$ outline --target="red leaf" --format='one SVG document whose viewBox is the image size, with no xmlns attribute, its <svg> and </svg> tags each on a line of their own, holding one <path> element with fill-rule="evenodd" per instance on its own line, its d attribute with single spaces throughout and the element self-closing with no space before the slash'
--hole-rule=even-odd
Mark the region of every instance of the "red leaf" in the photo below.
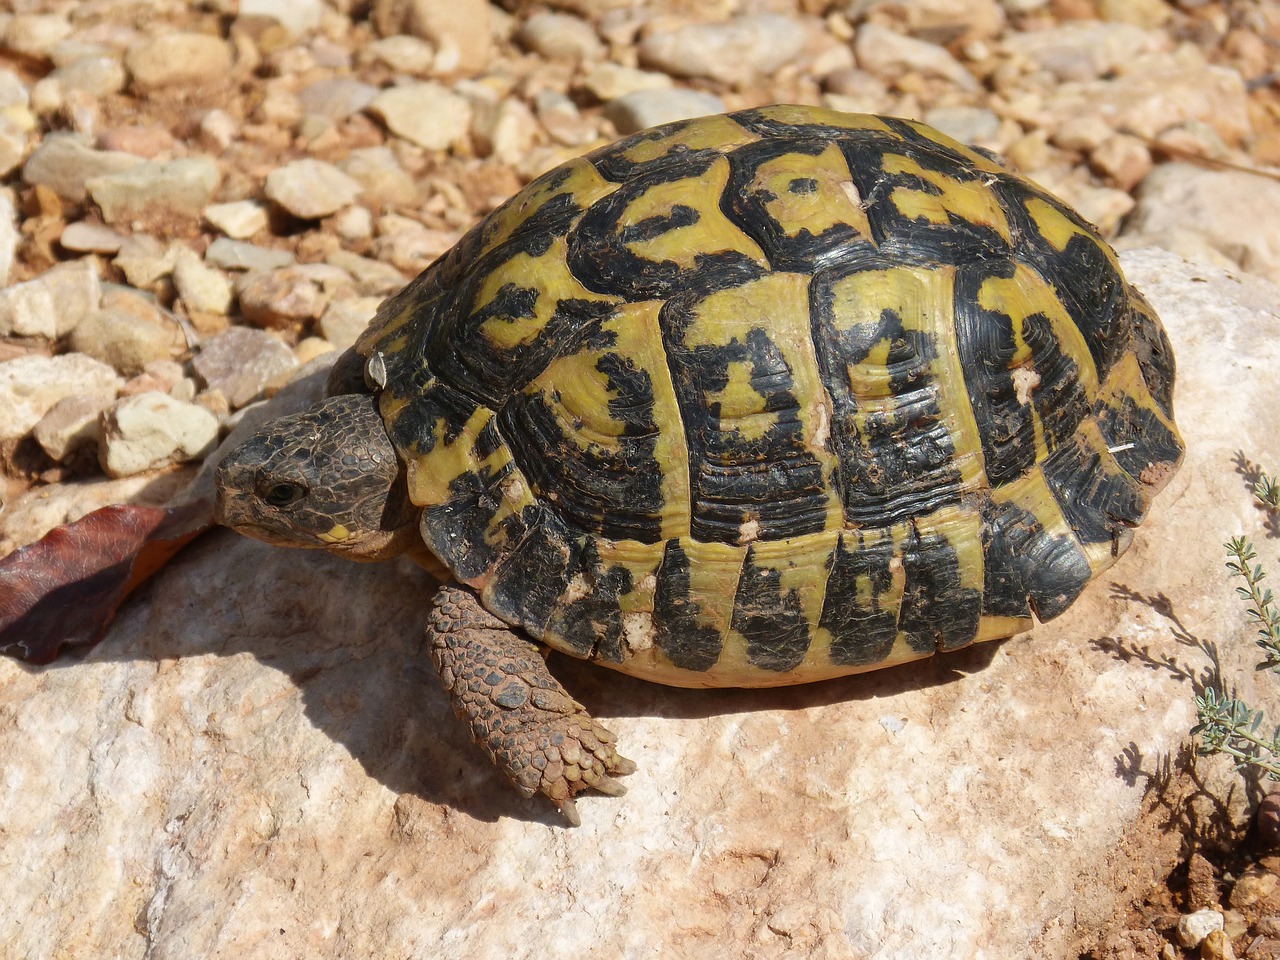
<svg viewBox="0 0 1280 960">
<path fill-rule="evenodd" d="M 124 598 L 165 564 L 183 546 L 212 524 L 212 509 L 208 501 L 196 500 L 171 508 L 120 505 L 101 508 L 68 525 L 56 528 L 39 540 L 0 559 L 0 652 L 33 663 L 47 663 L 56 658 L 64 645 L 93 645 L 101 639 Z"/>
</svg>

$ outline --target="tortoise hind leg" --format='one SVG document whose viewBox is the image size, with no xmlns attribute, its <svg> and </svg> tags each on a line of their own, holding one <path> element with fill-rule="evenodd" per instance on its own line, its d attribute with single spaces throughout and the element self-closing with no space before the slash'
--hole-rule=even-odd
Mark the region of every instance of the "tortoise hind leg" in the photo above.
<svg viewBox="0 0 1280 960">
<path fill-rule="evenodd" d="M 573 795 L 590 788 L 611 795 L 623 794 L 626 788 L 611 777 L 635 771 L 635 763 L 617 754 L 614 735 L 589 716 L 582 705 L 573 700 L 549 672 L 536 645 L 484 609 L 473 591 L 452 583 L 441 588 L 436 596 L 427 631 L 431 655 L 456 714 L 469 724 L 473 737 L 523 796 L 545 793 L 573 825 L 580 825 Z"/>
</svg>

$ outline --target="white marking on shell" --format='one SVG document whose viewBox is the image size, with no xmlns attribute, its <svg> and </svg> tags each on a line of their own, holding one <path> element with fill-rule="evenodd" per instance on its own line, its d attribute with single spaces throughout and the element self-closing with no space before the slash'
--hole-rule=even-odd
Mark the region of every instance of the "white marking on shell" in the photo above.
<svg viewBox="0 0 1280 960">
<path fill-rule="evenodd" d="M 741 524 L 738 542 L 740 546 L 754 541 L 759 538 L 760 530 L 760 521 L 754 517 L 745 521 Z"/>
<path fill-rule="evenodd" d="M 851 202 L 855 206 L 865 209 L 866 205 L 857 186 L 851 180 L 842 182 L 840 186 L 842 190 Z"/>
<path fill-rule="evenodd" d="M 652 615 L 649 611 L 634 611 L 623 616 L 623 643 L 632 654 L 650 649 L 654 646 L 656 635 L 656 630 Z"/>
<path fill-rule="evenodd" d="M 525 487 L 521 479 L 517 476 L 512 476 L 504 486 L 503 491 L 504 496 L 507 501 L 513 504 L 519 504 L 524 499 L 525 493 Z"/>
<path fill-rule="evenodd" d="M 825 449 L 830 437 L 831 410 L 828 402 L 825 397 L 815 404 L 815 425 L 811 443 L 816 448 Z"/>
<path fill-rule="evenodd" d="M 1108 447 L 1108 452 L 1112 454 L 1129 450 L 1134 448 L 1137 445 L 1131 442 L 1129 443 L 1122 444 L 1112 447 Z"/>
<path fill-rule="evenodd" d="M 1031 392 L 1041 383 L 1041 377 L 1033 368 L 1019 367 L 1012 371 L 1012 378 L 1017 398 L 1020 404 L 1025 406 L 1031 402 Z"/>
<path fill-rule="evenodd" d="M 638 592 L 645 593 L 653 593 L 656 589 L 656 575 L 651 572 L 639 581 L 636 588 Z"/>
</svg>

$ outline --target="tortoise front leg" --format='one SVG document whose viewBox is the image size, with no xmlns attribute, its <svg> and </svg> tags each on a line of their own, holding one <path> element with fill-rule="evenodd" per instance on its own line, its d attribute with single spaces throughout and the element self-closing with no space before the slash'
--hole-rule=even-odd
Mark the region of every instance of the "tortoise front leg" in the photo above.
<svg viewBox="0 0 1280 960">
<path fill-rule="evenodd" d="M 581 824 L 573 796 L 590 788 L 609 795 L 625 794 L 625 787 L 610 776 L 632 773 L 636 765 L 616 752 L 614 735 L 594 720 L 549 672 L 537 646 L 483 608 L 474 592 L 453 583 L 438 590 L 427 631 L 431 655 L 456 714 L 468 723 L 475 740 L 524 797 L 540 792 L 551 798 L 574 827 Z"/>
</svg>

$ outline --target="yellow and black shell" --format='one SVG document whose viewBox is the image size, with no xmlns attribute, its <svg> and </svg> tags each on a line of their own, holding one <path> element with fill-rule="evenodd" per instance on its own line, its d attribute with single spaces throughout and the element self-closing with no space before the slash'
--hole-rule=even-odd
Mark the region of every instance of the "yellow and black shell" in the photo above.
<svg viewBox="0 0 1280 960">
<path fill-rule="evenodd" d="M 470 231 L 456 247 L 385 305 L 357 347 L 380 384 L 383 419 L 403 459 L 426 546 L 495 613 L 556 648 L 645 678 L 686 686 L 771 686 L 872 669 L 1016 633 L 1062 612 L 1122 551 L 1184 452 L 1172 415 L 1173 355 L 1153 310 L 1121 276 L 1114 253 L 1073 210 L 995 162 L 918 122 L 781 105 L 663 125 L 569 162 L 536 180 Z"/>
</svg>

